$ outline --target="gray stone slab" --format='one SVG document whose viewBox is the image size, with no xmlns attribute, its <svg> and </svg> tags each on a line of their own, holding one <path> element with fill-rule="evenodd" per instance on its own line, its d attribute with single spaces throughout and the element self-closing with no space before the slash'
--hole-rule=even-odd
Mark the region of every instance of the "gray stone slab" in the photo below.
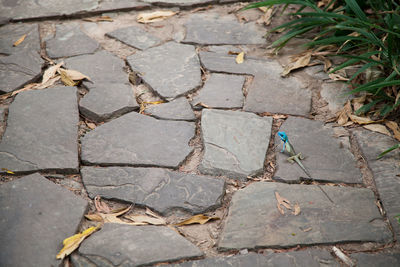
<svg viewBox="0 0 400 267">
<path fill-rule="evenodd" d="M 281 113 L 285 114 L 306 116 L 310 112 L 312 95 L 310 91 L 302 86 L 300 81 L 294 77 L 282 78 L 275 68 L 275 71 L 264 74 L 256 75 L 248 89 L 248 93 L 245 101 L 244 110 L 259 113 L 267 112 L 274 113 Z"/>
<path fill-rule="evenodd" d="M 174 98 L 195 89 L 201 85 L 201 80 L 200 63 L 194 47 L 195 46 L 179 44 L 174 42 L 169 42 L 160 46 L 148 49 L 144 51 L 135 53 L 127 58 L 128 63 L 133 70 L 137 72 L 150 87 L 160 95 L 165 98 Z"/>
<path fill-rule="evenodd" d="M 102 50 L 92 55 L 84 55 L 71 58 L 65 60 L 66 66 L 71 69 L 77 70 L 86 75 L 93 81 L 91 82 L 84 82 L 84 85 L 90 89 L 91 88 L 99 85 L 105 83 L 126 83 L 129 81 L 127 73 L 123 69 L 125 65 L 124 61 L 116 56 L 106 51 Z"/>
<path fill-rule="evenodd" d="M 191 44 L 212 45 L 237 44 L 265 44 L 266 40 L 262 37 L 266 34 L 266 30 L 258 26 L 254 22 L 244 23 L 240 23 L 234 15 L 227 15 L 221 16 L 221 14 L 213 13 L 204 13 L 200 14 L 191 15 L 185 24 L 186 30 L 186 34 L 185 38 L 182 42 Z"/>
<path fill-rule="evenodd" d="M 233 196 L 229 210 L 229 214 L 218 245 L 219 249 L 223 250 L 249 248 L 280 247 L 289 247 L 299 245 L 333 244 L 344 242 L 376 242 L 383 243 L 392 241 L 392 234 L 375 204 L 375 196 L 371 190 L 364 188 L 321 186 L 334 202 L 333 204 L 325 195 L 317 185 L 309 185 L 287 184 L 271 182 L 260 182 L 251 184 L 244 189 L 237 191 Z M 277 208 L 276 191 L 280 196 L 289 200 L 292 206 L 297 202 L 301 210 L 297 216 L 287 209 L 283 207 L 285 214 L 281 214 Z"/>
<path fill-rule="evenodd" d="M 82 114 L 86 117 L 97 122 L 106 120 L 117 117 L 124 114 L 139 108 L 139 106 L 136 101 L 133 90 L 130 84 L 124 83 L 103 83 L 94 87 L 80 100 L 79 107 Z"/>
<path fill-rule="evenodd" d="M 145 166 L 176 167 L 183 162 L 192 149 L 188 144 L 190 140 L 194 135 L 195 129 L 194 123 L 179 121 L 174 121 L 158 120 L 148 116 L 131 112 L 98 127 L 84 136 L 81 140 L 82 144 L 82 153 L 81 158 L 84 163 L 107 165 L 124 164 L 139 166 Z"/>
<path fill-rule="evenodd" d="M 145 110 L 145 113 L 153 116 L 160 119 L 178 120 L 195 121 L 195 116 L 191 107 L 188 101 L 185 97 L 181 97 L 167 103 L 160 104 L 148 106 Z"/>
<path fill-rule="evenodd" d="M 303 165 L 308 169 L 313 179 L 318 180 L 347 183 L 362 183 L 362 176 L 359 168 L 357 168 L 356 161 L 353 155 L 343 143 L 343 140 L 336 137 L 333 129 L 330 125 L 326 125 L 322 122 L 301 118 L 289 117 L 281 126 L 280 131 L 286 132 L 292 145 L 297 153 L 301 152 L 305 159 L 302 160 Z M 275 137 L 275 144 L 277 145 L 276 154 L 277 170 L 275 174 L 275 178 L 287 181 L 298 181 L 302 178 L 309 179 L 304 172 L 296 163 L 293 164 L 287 161 L 288 154 L 279 152 L 282 150 L 283 144 L 279 137 Z M 348 142 L 348 137 L 345 137 L 345 141 Z"/>
<path fill-rule="evenodd" d="M 125 10 L 129 10 L 140 9 L 145 8 L 150 6 L 150 4 L 144 3 L 139 0 L 104 0 L 100 1 L 99 6 L 96 10 L 97 11 L 101 11 L 105 12 L 106 11 Z"/>
<path fill-rule="evenodd" d="M 356 261 L 357 266 L 368 267 L 389 267 L 400 266 L 400 254 L 390 253 L 369 254 L 367 253 L 353 253 L 352 255 L 351 253 L 351 258 Z"/>
<path fill-rule="evenodd" d="M 132 26 L 128 27 L 115 30 L 106 34 L 106 36 L 116 39 L 128 45 L 141 50 L 144 50 L 157 45 L 161 44 L 161 39 L 152 35 L 148 33 L 144 30 L 136 26 Z"/>
<path fill-rule="evenodd" d="M 91 54 L 95 52 L 99 46 L 98 42 L 92 39 L 80 30 L 79 25 L 80 24 L 75 23 L 71 24 L 64 24 L 56 25 L 56 32 L 54 38 L 50 39 L 46 41 L 46 51 L 49 57 L 52 58 L 70 57 L 75 56 L 86 54 Z"/>
<path fill-rule="evenodd" d="M 27 25 L 29 24 L 23 24 L 17 23 L 19 24 L 12 24 L 4 26 L 0 28 L 0 54 L 4 54 L 9 55 L 20 52 L 25 50 L 31 50 L 35 52 L 40 52 L 40 44 L 38 26 L 37 24 Z M 17 46 L 14 47 L 13 44 L 18 40 L 26 34 L 24 41 Z"/>
<path fill-rule="evenodd" d="M 15 20 L 52 17 L 56 16 L 69 15 L 92 10 L 96 9 L 98 6 L 98 0 L 87 0 L 83 1 L 79 0 L 67 0 L 63 1 L 43 0 L 38 1 L 36 0 L 14 1 L 4 0 L 0 0 L 0 17 L 6 17 Z"/>
<path fill-rule="evenodd" d="M 378 155 L 399 142 L 388 136 L 363 129 L 359 130 L 354 130 L 353 132 L 359 144 L 361 150 L 373 174 L 377 189 L 384 208 L 391 223 L 394 231 L 398 239 L 400 236 L 400 226 L 395 217 L 400 214 L 400 201 L 398 195 L 400 191 L 400 168 L 399 163 L 400 159 L 400 155 L 397 150 L 387 154 L 381 159 L 377 159 Z"/>
<path fill-rule="evenodd" d="M 301 267 L 305 266 L 309 267 L 332 266 L 339 266 L 339 265 L 328 251 L 315 249 L 309 249 L 309 250 L 286 252 L 288 253 L 273 253 L 266 255 L 251 253 L 244 255 L 236 255 L 227 257 L 211 258 L 193 261 L 187 261 L 182 263 L 167 265 L 172 267 L 211 267 L 215 266 L 222 267 L 230 267 L 234 266 L 239 267 L 261 267 L 270 266 Z"/>
<path fill-rule="evenodd" d="M 77 144 L 79 115 L 77 103 L 77 93 L 75 87 L 67 87 L 61 86 L 40 90 L 23 92 L 17 95 L 14 101 L 9 108 L 9 112 L 6 130 L 0 143 L 0 165 L 10 170 L 17 172 L 41 170 L 54 170 L 66 172 L 77 172 L 79 167 L 78 158 L 78 142 Z"/>
<path fill-rule="evenodd" d="M 92 260 L 94 256 L 105 259 L 115 266 L 139 266 L 160 262 L 187 259 L 204 255 L 199 249 L 175 231 L 167 227 L 159 226 L 145 226 L 133 227 L 129 225 L 109 224 L 105 224 L 100 231 L 93 234 L 84 241 L 79 248 L 79 252 Z"/>
<path fill-rule="evenodd" d="M 254 114 L 237 111 L 207 110 L 203 108 L 201 122 L 202 136 L 205 148 L 204 156 L 199 168 L 202 173 L 214 175 L 225 175 L 237 179 L 244 179 L 248 176 L 256 175 L 262 172 L 265 158 L 271 133 L 272 118 L 266 117 L 259 117 Z"/>
<path fill-rule="evenodd" d="M 88 205 L 86 201 L 66 189 L 51 182 L 38 174 L 34 174 L 11 181 L 0 186 L 0 230 L 1 234 L 0 251 L 0 266 L 58 266 L 62 262 L 55 259 L 58 252 L 62 247 L 62 241 L 75 233 Z"/>
<path fill-rule="evenodd" d="M 216 2 L 216 0 L 142 0 L 143 2 L 150 3 L 154 5 L 167 6 L 178 6 L 187 7 L 205 4 L 212 3 Z"/>
<path fill-rule="evenodd" d="M 331 112 L 335 114 L 342 109 L 345 103 L 350 99 L 350 95 L 346 93 L 350 92 L 349 88 L 349 85 L 345 83 L 340 82 L 328 83 L 327 82 L 322 84 L 322 88 L 320 94 L 323 99 L 328 102 L 328 107 Z"/>
<path fill-rule="evenodd" d="M 107 167 L 105 168 L 85 167 L 81 169 L 82 177 L 85 187 L 89 193 L 89 197 L 93 198 L 97 195 L 110 199 L 118 199 L 140 205 L 147 206 L 163 214 L 165 214 L 176 209 L 182 209 L 194 213 L 200 213 L 214 209 L 221 205 L 221 200 L 224 194 L 224 180 L 191 174 L 175 172 L 164 169 L 156 168 Z"/>
<path fill-rule="evenodd" d="M 210 77 L 200 91 L 198 95 L 193 98 L 192 105 L 194 106 L 201 103 L 213 108 L 239 108 L 243 107 L 244 97 L 242 89 L 246 78 L 242 76 L 214 73 Z"/>
<path fill-rule="evenodd" d="M 32 50 L 25 50 L 18 53 L 13 54 L 9 56 L 4 57 L 0 57 L 0 79 L 2 82 L 0 86 L 0 92 L 10 92 L 21 87 L 26 84 L 34 80 L 39 77 L 41 73 L 41 69 L 43 62 L 41 58 L 38 53 Z"/>
</svg>

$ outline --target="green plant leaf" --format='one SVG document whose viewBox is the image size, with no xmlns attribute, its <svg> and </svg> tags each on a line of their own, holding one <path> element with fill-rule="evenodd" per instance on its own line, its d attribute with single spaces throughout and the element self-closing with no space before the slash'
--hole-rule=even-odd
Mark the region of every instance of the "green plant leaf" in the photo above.
<svg viewBox="0 0 400 267">
<path fill-rule="evenodd" d="M 381 158 L 388 153 L 396 149 L 400 148 L 400 143 L 399 143 L 395 145 L 386 150 L 380 154 L 378 155 L 377 159 L 380 159 Z"/>
</svg>

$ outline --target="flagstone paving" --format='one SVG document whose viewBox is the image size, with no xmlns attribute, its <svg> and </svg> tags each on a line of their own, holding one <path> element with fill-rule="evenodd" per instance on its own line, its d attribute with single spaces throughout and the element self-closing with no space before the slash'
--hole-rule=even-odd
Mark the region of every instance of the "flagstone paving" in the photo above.
<svg viewBox="0 0 400 267">
<path fill-rule="evenodd" d="M 55 266 L 67 264 L 74 266 L 155 266 L 160 263 L 177 266 L 344 266 L 332 253 L 332 245 L 339 246 L 358 266 L 398 266 L 400 251 L 397 241 L 400 231 L 396 217 L 400 212 L 399 154 L 390 153 L 378 161 L 376 155 L 396 144 L 396 139 L 362 129 L 336 127 L 334 123 L 324 124 L 349 98 L 344 83 L 328 83 L 322 64 L 298 71 L 283 78 L 282 56 L 267 56 L 266 48 L 272 40 L 263 38 L 269 28 L 256 21 L 264 13 L 257 9 L 237 12 L 245 6 L 234 0 L 116 0 L 16 1 L 0 0 L 0 95 L 22 88 L 25 84 L 42 81 L 42 73 L 52 64 L 47 58 L 66 63 L 62 67 L 79 71 L 89 77 L 76 87 L 63 86 L 61 80 L 48 89 L 24 91 L 0 102 L 0 266 Z M 96 224 L 83 216 L 88 209 L 95 211 L 94 199 L 97 195 L 114 208 L 133 204 L 132 212 L 142 214 L 147 207 L 164 217 L 169 226 L 137 226 L 109 223 L 83 241 L 79 249 L 63 262 L 55 258 L 65 238 Z M 285 131 L 296 150 L 305 156 L 303 162 L 312 175 L 310 179 L 296 164 L 288 163 L 276 131 Z M 170 18 L 142 25 L 137 23 L 138 9 L 153 12 L 167 7 L 178 13 Z M 203 225 L 177 226 L 172 224 L 197 214 L 219 217 Z M 239 52 L 245 52 L 244 63 L 238 64 L 235 58 Z M 17 46 L 12 45 L 26 33 L 25 39 Z M 95 16 L 107 16 L 104 21 L 97 21 Z M 82 22 L 89 17 L 92 22 Z"/>
</svg>

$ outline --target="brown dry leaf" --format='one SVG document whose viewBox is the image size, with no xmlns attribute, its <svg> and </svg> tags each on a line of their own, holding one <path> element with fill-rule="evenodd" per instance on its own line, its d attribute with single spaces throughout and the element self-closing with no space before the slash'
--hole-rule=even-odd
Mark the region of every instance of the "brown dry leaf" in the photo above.
<svg viewBox="0 0 400 267">
<path fill-rule="evenodd" d="M 275 196 L 277 201 L 277 207 L 279 212 L 283 215 L 285 213 L 282 207 L 283 206 L 290 210 L 292 209 L 289 200 L 280 196 L 278 192 L 275 192 Z"/>
<path fill-rule="evenodd" d="M 256 22 L 256 23 L 261 24 L 270 25 L 274 11 L 274 9 L 272 6 L 271 8 L 267 8 L 264 12 Z"/>
<path fill-rule="evenodd" d="M 400 140 L 400 129 L 397 123 L 393 121 L 389 121 L 385 122 L 385 125 L 390 129 L 393 131 L 394 138 L 398 140 L 399 142 Z"/>
<path fill-rule="evenodd" d="M 49 67 L 44 73 L 43 76 L 42 81 L 41 83 L 43 84 L 50 80 L 50 79 L 54 77 L 58 70 L 64 63 L 65 62 L 61 62 L 57 64 Z"/>
<path fill-rule="evenodd" d="M 350 114 L 349 117 L 351 120 L 352 121 L 358 124 L 362 125 L 367 124 L 376 123 L 376 121 L 374 121 L 367 117 L 361 117 L 354 115 Z"/>
<path fill-rule="evenodd" d="M 72 80 L 77 81 L 86 79 L 90 81 L 92 80 L 87 76 L 83 74 L 78 71 L 70 69 L 63 69 L 63 70 Z"/>
<path fill-rule="evenodd" d="M 181 226 L 193 224 L 204 224 L 211 220 L 218 220 L 221 218 L 217 217 L 210 217 L 203 214 L 199 214 L 191 217 L 190 218 L 180 222 L 176 224 L 173 225 L 177 226 Z"/>
<path fill-rule="evenodd" d="M 242 64 L 244 61 L 244 52 L 240 52 L 237 56 L 235 60 L 237 64 Z"/>
<path fill-rule="evenodd" d="M 90 214 L 86 214 L 85 217 L 86 218 L 89 220 L 93 221 L 102 222 L 103 222 L 103 218 L 97 213 L 94 213 Z"/>
<path fill-rule="evenodd" d="M 31 89 L 44 89 L 49 87 L 53 85 L 62 78 L 60 77 L 62 76 L 58 75 L 54 77 L 49 79 L 47 82 L 40 84 L 39 84 L 36 86 Z"/>
<path fill-rule="evenodd" d="M 94 203 L 97 211 L 100 212 L 105 213 L 109 213 L 111 212 L 111 208 L 104 202 L 102 201 L 100 196 L 98 194 L 94 199 Z"/>
<path fill-rule="evenodd" d="M 356 111 L 363 106 L 365 101 L 366 101 L 366 95 L 363 95 L 357 98 L 352 99 L 352 103 L 353 105 L 354 111 Z"/>
<path fill-rule="evenodd" d="M 22 43 L 25 39 L 27 35 L 28 34 L 25 34 L 21 36 L 18 40 L 13 43 L 13 47 L 15 47 Z"/>
<path fill-rule="evenodd" d="M 90 122 L 86 122 L 86 125 L 92 130 L 96 128 L 96 124 Z"/>
<path fill-rule="evenodd" d="M 102 16 L 93 18 L 88 18 L 82 19 L 85 21 L 93 22 L 97 22 L 106 21 L 111 22 L 114 20 L 110 17 L 108 16 Z"/>
<path fill-rule="evenodd" d="M 339 74 L 332 73 L 328 75 L 330 79 L 337 81 L 347 81 L 350 79 L 348 78 L 347 78 Z"/>
<path fill-rule="evenodd" d="M 109 213 L 108 214 L 104 213 L 97 213 L 98 215 L 102 217 L 104 223 L 111 223 L 124 224 L 136 226 L 140 225 L 144 225 L 144 223 L 126 222 L 119 218 L 118 217 L 123 215 L 128 212 L 131 208 L 133 206 L 130 206 L 126 208 L 121 210 L 121 211 Z"/>
<path fill-rule="evenodd" d="M 312 56 L 312 52 L 310 51 L 308 51 L 308 52 L 300 56 L 296 56 L 292 61 L 291 63 L 286 66 L 281 74 L 281 76 L 285 77 L 286 76 L 293 70 L 301 68 L 309 65 Z"/>
<path fill-rule="evenodd" d="M 228 55 L 237 55 L 241 52 L 230 51 L 228 51 Z"/>
<path fill-rule="evenodd" d="M 258 7 L 258 9 L 265 13 L 266 12 L 267 12 L 269 8 L 264 6 L 260 7 Z"/>
<path fill-rule="evenodd" d="M 300 214 L 301 213 L 301 209 L 298 203 L 297 202 L 294 206 L 294 211 L 292 213 L 296 216 Z"/>
<path fill-rule="evenodd" d="M 275 113 L 272 117 L 277 120 L 278 119 L 284 119 L 288 118 L 288 115 L 276 114 Z"/>
<path fill-rule="evenodd" d="M 347 123 L 352 112 L 352 109 L 350 101 L 347 101 L 347 102 L 341 111 L 339 111 L 337 117 L 337 121 L 339 125 L 343 126 Z"/>
<path fill-rule="evenodd" d="M 59 71 L 59 72 L 61 76 L 61 81 L 65 84 L 63 85 L 70 86 L 75 86 L 79 83 L 74 82 L 71 78 L 72 77 L 69 77 L 65 70 L 60 68 Z"/>
<path fill-rule="evenodd" d="M 211 107 L 201 102 L 198 103 L 194 106 L 200 106 L 205 108 L 209 108 Z"/>
<path fill-rule="evenodd" d="M 166 223 L 164 219 L 160 218 L 156 218 L 146 215 L 127 215 L 123 217 L 126 218 L 136 223 L 141 223 L 144 225 L 150 224 L 153 225 L 166 225 Z"/>
<path fill-rule="evenodd" d="M 367 129 L 372 131 L 381 133 L 386 135 L 391 136 L 391 134 L 384 125 L 378 124 L 370 124 L 362 126 Z"/>
<path fill-rule="evenodd" d="M 91 227 L 82 232 L 83 233 L 76 234 L 63 240 L 63 244 L 64 246 L 59 252 L 56 256 L 57 259 L 63 259 L 67 256 L 71 254 L 74 250 L 78 248 L 80 244 L 85 238 L 89 236 L 96 231 L 101 227 L 101 224 L 98 225 L 94 227 Z"/>
<path fill-rule="evenodd" d="M 167 10 L 163 11 L 156 11 L 148 13 L 139 13 L 137 17 L 137 21 L 141 23 L 150 23 L 164 20 L 178 13 L 179 12 L 170 11 Z"/>
<path fill-rule="evenodd" d="M 303 232 L 308 232 L 312 230 L 312 227 L 311 227 L 304 229 Z"/>
</svg>

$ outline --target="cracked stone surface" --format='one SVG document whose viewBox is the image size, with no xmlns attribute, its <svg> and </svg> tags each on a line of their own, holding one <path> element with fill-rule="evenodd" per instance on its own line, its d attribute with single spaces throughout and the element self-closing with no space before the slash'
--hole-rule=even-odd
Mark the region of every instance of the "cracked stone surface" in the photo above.
<svg viewBox="0 0 400 267">
<path fill-rule="evenodd" d="M 362 176 L 360 171 L 357 167 L 356 161 L 345 142 L 349 142 L 348 137 L 341 139 L 335 137 L 335 133 L 332 127 L 321 122 L 302 118 L 289 117 L 281 126 L 280 131 L 286 132 L 292 145 L 297 153 L 301 152 L 305 158 L 302 162 L 304 166 L 308 169 L 313 179 L 336 182 L 351 183 L 362 183 Z M 278 145 L 276 154 L 277 170 L 274 178 L 286 181 L 298 181 L 302 178 L 309 179 L 302 169 L 295 163 L 293 164 L 287 161 L 288 156 L 287 153 L 281 153 L 283 143 L 277 136 L 274 143 Z"/>
<path fill-rule="evenodd" d="M 205 148 L 204 156 L 199 168 L 202 173 L 214 175 L 227 175 L 237 179 L 242 179 L 259 173 L 263 170 L 264 162 L 269 140 L 271 133 L 272 119 L 267 117 L 259 117 L 254 114 L 237 111 L 207 110 L 203 110 L 201 122 L 202 136 Z"/>
<path fill-rule="evenodd" d="M 161 44 L 161 39 L 152 35 L 148 33 L 144 30 L 136 26 L 127 27 L 115 30 L 106 34 L 106 36 L 116 39 L 128 45 L 141 50 L 144 50 L 157 45 Z"/>
<path fill-rule="evenodd" d="M 0 185 L 0 230 L 1 234 L 0 251 L 0 266 L 57 266 L 62 263 L 54 257 L 62 247 L 62 241 L 75 233 L 88 205 L 86 201 L 66 189 L 51 182 L 39 174 L 33 174 L 12 181 L 4 184 Z M 42 240 L 46 242 L 38 242 Z"/>
<path fill-rule="evenodd" d="M 398 200 L 398 193 L 400 189 L 400 177 L 397 175 L 400 174 L 400 168 L 399 164 L 400 157 L 399 153 L 394 152 L 386 154 L 383 158 L 378 160 L 377 156 L 384 151 L 398 143 L 395 139 L 382 134 L 369 131 L 364 129 L 351 131 L 356 137 L 362 152 L 367 161 L 368 165 L 372 172 L 379 195 L 387 214 L 387 216 L 391 223 L 394 231 L 398 238 L 400 235 L 400 227 L 395 217 L 400 213 L 400 204 Z"/>
<path fill-rule="evenodd" d="M 304 245 L 329 244 L 340 242 L 387 242 L 392 239 L 392 235 L 375 204 L 375 196 L 371 190 L 364 188 L 321 186 L 334 202 L 333 204 L 318 187 L 314 185 L 285 184 L 272 182 L 252 183 L 244 189 L 238 191 L 233 195 L 226 223 L 218 246 L 220 250 L 232 249 L 274 247 L 288 247 L 300 244 Z M 296 216 L 288 209 L 283 207 L 285 214 L 283 215 L 278 211 L 275 191 L 281 196 L 289 200 L 293 206 L 297 202 L 302 212 Z"/>
<path fill-rule="evenodd" d="M 137 266 L 147 264 L 153 264 L 159 262 L 187 259 L 204 255 L 199 249 L 183 237 L 173 230 L 167 227 L 159 226 L 147 226 L 133 227 L 129 225 L 109 224 L 105 224 L 100 231 L 93 234 L 84 241 L 79 248 L 79 252 L 93 261 L 98 265 L 103 266 L 102 261 L 116 266 Z"/>
<path fill-rule="evenodd" d="M 23 50 L 23 51 L 4 57 L 0 57 L 0 79 L 2 82 L 0 86 L 0 92 L 5 92 L 5 93 L 13 91 L 17 89 L 39 77 L 41 73 L 41 69 L 43 62 L 40 56 L 36 51 L 30 50 Z"/>
<path fill-rule="evenodd" d="M 383 266 L 387 267 L 394 266 L 400 266 L 400 254 L 390 253 L 373 254 L 363 253 L 353 253 L 352 255 L 351 253 L 351 258 L 356 261 L 358 267 L 359 266 L 368 267 Z"/>
<path fill-rule="evenodd" d="M 133 90 L 130 84 L 126 83 L 104 83 L 92 88 L 80 101 L 79 106 L 81 112 L 85 117 L 98 122 L 114 118 L 139 108 L 139 106 L 136 101 Z"/>
<path fill-rule="evenodd" d="M 214 73 L 210 77 L 200 91 L 198 95 L 194 97 L 192 102 L 193 106 L 195 106 L 200 103 L 202 103 L 210 107 L 215 108 L 239 108 L 243 107 L 244 97 L 242 89 L 246 77 L 242 76 Z"/>
<path fill-rule="evenodd" d="M 94 53 L 99 46 L 98 42 L 92 39 L 80 30 L 79 25 L 75 23 L 67 25 L 63 24 L 59 25 L 56 25 L 56 33 L 54 37 L 46 41 L 46 49 L 47 53 L 50 58 L 56 58 L 76 56 L 86 54 L 90 54 Z"/>
<path fill-rule="evenodd" d="M 258 26 L 254 22 L 244 23 L 240 23 L 234 15 L 229 15 L 221 16 L 221 14 L 213 13 L 196 14 L 191 16 L 190 17 L 185 25 L 186 29 L 186 35 L 183 41 L 185 43 L 207 45 L 239 44 L 265 44 L 266 40 L 262 37 L 266 34 L 266 30 Z"/>
<path fill-rule="evenodd" d="M 195 116 L 191 107 L 188 101 L 185 97 L 181 97 L 167 103 L 153 105 L 149 106 L 145 109 L 145 113 L 151 115 L 156 118 L 162 119 L 175 120 L 180 120 L 193 121 L 195 120 Z"/>
<path fill-rule="evenodd" d="M 16 172 L 43 170 L 55 170 L 65 172 L 77 172 L 79 167 L 78 158 L 78 145 L 77 141 L 79 116 L 77 102 L 77 95 L 76 88 L 70 87 L 59 86 L 42 90 L 23 92 L 17 95 L 14 101 L 10 106 L 6 130 L 0 143 L 0 165 Z"/>
<path fill-rule="evenodd" d="M 38 26 L 37 24 L 28 25 L 24 24 L 10 24 L 0 28 L 0 54 L 4 54 L 9 55 L 21 52 L 22 51 L 33 50 L 31 51 L 40 52 L 40 44 Z M 17 46 L 12 45 L 25 34 L 26 34 L 25 40 Z"/>
<path fill-rule="evenodd" d="M 128 63 L 133 70 L 138 73 L 149 86 L 161 96 L 165 98 L 175 98 L 199 87 L 201 83 L 200 63 L 194 47 L 195 46 L 179 44 L 174 42 L 169 42 L 160 46 L 151 48 L 144 51 L 135 53 L 127 58 Z"/>
<path fill-rule="evenodd" d="M 176 168 L 182 162 L 193 149 L 188 145 L 190 139 L 194 136 L 195 124 L 190 122 L 176 121 L 158 120 L 149 116 L 131 112 L 98 127 L 81 138 L 82 146 L 82 160 L 84 163 L 105 165 L 126 164 L 138 166 L 150 166 L 171 167 Z"/>
<path fill-rule="evenodd" d="M 178 208 L 183 209 L 192 213 L 199 213 L 214 209 L 221 205 L 221 198 L 223 197 L 225 184 L 223 180 L 209 177 L 170 171 L 165 169 L 155 168 L 109 167 L 105 168 L 85 167 L 81 169 L 83 181 L 91 199 L 98 195 L 104 198 L 113 199 L 117 199 L 148 207 L 164 214 Z"/>
<path fill-rule="evenodd" d="M 330 266 L 339 266 L 339 265 L 328 251 L 316 249 L 309 249 L 309 250 L 286 252 L 288 253 L 271 253 L 267 255 L 263 255 L 254 253 L 250 253 L 245 255 L 236 255 L 228 257 L 213 258 L 203 259 L 204 260 L 188 261 L 183 263 L 167 265 L 173 267 L 207 267 L 211 266 L 228 267 L 234 266 L 239 267 L 247 267 L 251 266 L 255 267 L 274 266 L 299 267 L 307 266 L 311 267 Z"/>
</svg>

